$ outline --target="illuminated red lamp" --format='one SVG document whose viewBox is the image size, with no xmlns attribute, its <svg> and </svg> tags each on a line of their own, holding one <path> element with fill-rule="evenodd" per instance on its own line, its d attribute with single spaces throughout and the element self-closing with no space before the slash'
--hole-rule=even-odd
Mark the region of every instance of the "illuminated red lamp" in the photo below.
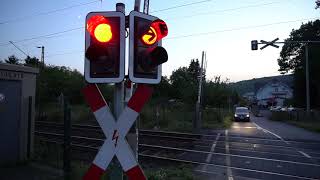
<svg viewBox="0 0 320 180">
<path fill-rule="evenodd" d="M 98 41 L 102 43 L 106 43 L 110 41 L 112 38 L 112 29 L 110 25 L 105 17 L 100 15 L 94 15 L 96 16 L 92 16 L 87 22 L 87 29 L 91 36 L 92 36 Z"/>
<path fill-rule="evenodd" d="M 151 24 L 151 28 L 154 28 L 155 32 L 156 30 L 157 37 L 157 41 L 161 41 L 160 40 L 168 35 L 168 29 L 166 23 L 162 20 L 158 19 L 154 21 Z"/>
<path fill-rule="evenodd" d="M 144 44 L 152 46 L 150 45 L 152 45 L 159 41 L 166 36 L 167 36 L 168 32 L 168 29 L 166 23 L 162 20 L 158 19 L 154 21 L 153 21 L 150 26 L 148 30 L 145 34 L 142 35 L 141 39 Z"/>
</svg>

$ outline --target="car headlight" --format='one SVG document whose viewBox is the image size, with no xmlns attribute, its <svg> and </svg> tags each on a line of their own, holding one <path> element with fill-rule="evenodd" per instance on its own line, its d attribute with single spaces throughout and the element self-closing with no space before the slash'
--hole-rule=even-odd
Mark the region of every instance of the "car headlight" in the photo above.
<svg viewBox="0 0 320 180">
<path fill-rule="evenodd" d="M 246 117 L 249 117 L 249 114 L 247 114 Z"/>
<path fill-rule="evenodd" d="M 236 115 L 235 113 L 234 117 L 238 117 L 237 113 Z"/>
</svg>

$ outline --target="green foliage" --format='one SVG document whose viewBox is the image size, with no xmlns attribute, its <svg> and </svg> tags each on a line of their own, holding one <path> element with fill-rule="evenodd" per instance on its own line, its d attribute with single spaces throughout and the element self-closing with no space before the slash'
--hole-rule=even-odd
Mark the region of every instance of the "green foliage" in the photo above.
<svg viewBox="0 0 320 180">
<path fill-rule="evenodd" d="M 173 91 L 172 87 L 170 83 L 170 81 L 166 76 L 162 76 L 161 81 L 159 84 L 155 85 L 154 89 L 153 98 L 155 98 L 159 100 L 160 101 L 165 101 L 171 98 L 172 97 Z"/>
<path fill-rule="evenodd" d="M 228 83 L 228 80 L 222 81 L 220 76 L 216 76 L 213 81 L 206 82 L 204 86 L 204 94 L 203 101 L 206 106 L 215 107 L 220 107 L 220 108 L 224 107 L 233 106 L 233 104 L 237 104 L 238 103 L 240 98 L 238 94 L 232 89 L 231 88 Z"/>
<path fill-rule="evenodd" d="M 230 127 L 232 123 L 232 112 L 225 109 L 212 108 L 208 108 L 208 109 L 203 110 L 203 128 L 210 129 L 226 129 Z"/>
<path fill-rule="evenodd" d="M 50 65 L 44 67 L 40 72 L 38 79 L 38 89 L 37 89 L 41 99 L 41 102 L 58 102 L 58 97 L 62 94 L 68 98 L 69 102 L 74 103 L 82 103 L 84 99 L 80 90 L 84 87 L 85 83 L 83 76 L 80 72 L 76 70 L 72 70 L 64 66 L 56 66 Z"/>
<path fill-rule="evenodd" d="M 15 56 L 13 55 L 9 56 L 7 59 L 3 60 L 6 62 L 4 63 L 12 64 L 16 64 L 16 65 L 20 64 L 20 62 L 21 60 Z"/>
<path fill-rule="evenodd" d="M 293 106 L 294 104 L 294 99 L 292 98 L 290 99 L 285 99 L 283 103 L 285 107 L 286 106 L 289 107 L 289 106 Z"/>
<path fill-rule="evenodd" d="M 173 93 L 173 98 L 177 99 L 181 99 L 184 102 L 190 103 L 194 103 L 196 101 L 197 91 L 197 82 L 189 71 L 187 67 L 180 67 L 180 68 L 174 71 L 170 77 L 171 85 L 172 83 Z"/>
<path fill-rule="evenodd" d="M 31 58 L 30 56 L 26 56 L 28 57 L 24 60 L 25 62 L 25 64 L 23 65 L 33 67 L 38 67 L 40 63 L 39 59 L 35 57 L 33 57 Z"/>
<path fill-rule="evenodd" d="M 295 106 L 301 107 L 305 107 L 305 81 L 306 53 L 305 44 L 299 43 L 286 43 L 283 47 L 278 60 L 279 70 L 282 73 L 294 72 L 294 94 Z M 320 107 L 320 60 L 319 62 L 320 54 L 320 45 L 316 44 L 308 43 L 309 57 L 309 67 L 310 87 L 311 107 Z M 302 24 L 300 28 L 291 32 L 289 38 L 284 41 L 318 41 L 320 38 L 320 20 L 314 20 L 316 21 L 311 21 L 305 24 Z"/>
<path fill-rule="evenodd" d="M 162 130 L 188 132 L 192 131 L 192 121 L 194 117 L 194 111 L 193 106 L 179 102 L 174 102 L 168 103 L 168 102 L 160 104 L 157 102 L 152 101 L 145 106 L 142 111 L 140 115 L 140 127 L 143 129 L 152 129 L 156 127 L 160 128 Z"/>
</svg>

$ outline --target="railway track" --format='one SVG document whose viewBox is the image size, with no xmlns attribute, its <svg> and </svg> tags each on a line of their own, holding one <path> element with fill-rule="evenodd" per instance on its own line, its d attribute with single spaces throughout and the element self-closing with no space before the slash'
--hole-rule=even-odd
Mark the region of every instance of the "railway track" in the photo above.
<svg viewBox="0 0 320 180">
<path fill-rule="evenodd" d="M 313 173 L 320 170 L 320 153 L 311 148 L 314 146 L 319 146 L 319 142 L 312 141 L 308 142 L 290 141 L 292 144 L 303 145 L 304 151 L 312 154 L 315 161 L 310 161 L 295 152 L 297 148 L 285 145 L 278 139 L 256 137 L 236 136 L 232 136 L 228 137 L 228 144 L 230 144 L 230 153 L 227 153 L 225 147 L 226 135 L 222 135 L 218 132 L 210 135 L 159 131 L 143 130 L 139 130 L 139 160 L 148 161 L 154 161 L 154 160 L 167 162 L 186 163 L 201 167 L 195 169 L 195 172 L 209 174 L 214 173 L 224 176 L 226 168 L 232 169 L 235 173 L 234 177 L 241 176 L 246 173 L 246 177 L 250 176 L 255 177 L 263 175 L 263 179 L 319 179 L 315 176 L 306 174 L 302 175 L 295 172 L 282 171 L 278 169 L 272 169 L 256 166 L 256 164 L 263 164 L 267 167 L 272 166 L 294 168 L 311 169 Z M 94 156 L 104 141 L 105 138 L 99 126 L 89 125 L 76 125 L 72 126 L 71 146 L 73 150 L 77 151 L 80 155 L 75 158 L 90 161 Z M 37 122 L 35 134 L 39 139 L 47 142 L 63 144 L 62 124 L 42 122 Z M 210 146 L 215 138 L 216 140 L 216 147 L 215 151 L 210 151 Z M 236 163 L 227 164 L 225 160 L 228 156 L 234 162 L 241 162 L 240 165 Z M 214 158 L 210 161 L 205 161 L 209 155 Z M 89 153 L 91 156 L 82 156 L 81 153 Z M 215 171 L 208 171 L 209 167 Z M 219 138 L 216 138 L 219 133 Z"/>
</svg>

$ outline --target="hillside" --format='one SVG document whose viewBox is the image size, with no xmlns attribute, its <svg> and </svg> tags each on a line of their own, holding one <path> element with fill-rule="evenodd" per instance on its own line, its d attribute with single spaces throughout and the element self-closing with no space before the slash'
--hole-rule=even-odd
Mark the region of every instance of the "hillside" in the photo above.
<svg viewBox="0 0 320 180">
<path fill-rule="evenodd" d="M 248 92 L 254 92 L 260 88 L 260 87 L 274 79 L 275 79 L 286 84 L 290 87 L 292 87 L 293 81 L 293 75 L 281 75 L 277 76 L 273 76 L 260 78 L 256 78 L 249 80 L 245 80 L 233 83 L 230 83 L 230 86 L 233 88 L 241 95 Z"/>
</svg>

